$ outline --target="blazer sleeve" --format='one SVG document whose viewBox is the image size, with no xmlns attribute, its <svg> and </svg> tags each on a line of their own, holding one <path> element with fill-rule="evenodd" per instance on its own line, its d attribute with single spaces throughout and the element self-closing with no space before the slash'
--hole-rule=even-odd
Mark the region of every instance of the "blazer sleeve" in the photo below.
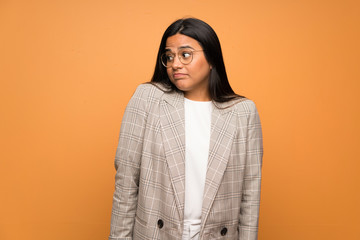
<svg viewBox="0 0 360 240">
<path fill-rule="evenodd" d="M 137 205 L 138 188 L 139 184 L 140 165 L 143 142 L 144 133 L 147 115 L 146 87 L 140 85 L 136 90 L 129 102 L 124 113 L 121 126 L 118 146 L 116 151 L 115 162 L 116 175 L 115 178 L 115 189 L 113 197 L 113 201 L 111 219 L 111 223 L 109 240 L 119 240 L 132 239 L 133 229 Z"/>
<path fill-rule="evenodd" d="M 258 224 L 260 201 L 261 172 L 263 152 L 262 133 L 259 115 L 255 105 L 252 101 L 247 101 L 249 111 L 247 131 L 246 150 L 246 157 L 245 170 L 241 202 L 239 228 L 239 240 L 257 240 Z"/>
</svg>

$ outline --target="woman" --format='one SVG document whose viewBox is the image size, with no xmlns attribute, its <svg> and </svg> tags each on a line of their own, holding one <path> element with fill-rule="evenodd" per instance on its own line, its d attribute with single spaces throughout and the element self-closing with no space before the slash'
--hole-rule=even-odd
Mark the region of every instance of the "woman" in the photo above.
<svg viewBox="0 0 360 240">
<path fill-rule="evenodd" d="M 110 239 L 238 239 L 249 240 L 257 239 L 262 157 L 262 136 L 260 122 L 256 108 L 253 102 L 234 93 L 228 82 L 219 41 L 213 29 L 203 21 L 192 18 L 178 20 L 171 24 L 163 35 L 158 53 L 155 71 L 150 84 L 143 84 L 138 87 L 128 104 L 123 118 L 115 161 L 115 166 L 117 171 L 112 213 Z"/>
</svg>

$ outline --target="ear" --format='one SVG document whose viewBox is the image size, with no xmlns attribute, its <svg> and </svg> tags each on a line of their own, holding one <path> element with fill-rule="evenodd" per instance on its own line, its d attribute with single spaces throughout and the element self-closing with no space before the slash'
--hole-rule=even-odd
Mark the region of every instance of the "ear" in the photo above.
<svg viewBox="0 0 360 240">
<path fill-rule="evenodd" d="M 210 65 L 210 70 L 212 70 L 212 65 Z"/>
</svg>

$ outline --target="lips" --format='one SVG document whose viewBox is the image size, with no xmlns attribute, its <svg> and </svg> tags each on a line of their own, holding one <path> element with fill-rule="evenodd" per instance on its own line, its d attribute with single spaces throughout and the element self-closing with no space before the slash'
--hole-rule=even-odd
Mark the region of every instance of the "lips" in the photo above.
<svg viewBox="0 0 360 240">
<path fill-rule="evenodd" d="M 187 77 L 187 74 L 181 73 L 174 73 L 173 76 L 174 79 L 180 79 L 185 77 L 186 75 Z"/>
</svg>

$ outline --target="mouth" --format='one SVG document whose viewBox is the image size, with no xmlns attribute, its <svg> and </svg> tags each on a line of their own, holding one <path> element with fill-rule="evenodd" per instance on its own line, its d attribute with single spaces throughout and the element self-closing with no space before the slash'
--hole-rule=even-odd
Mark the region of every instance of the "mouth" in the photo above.
<svg viewBox="0 0 360 240">
<path fill-rule="evenodd" d="M 174 73 L 173 76 L 174 79 L 180 79 L 185 77 L 186 75 L 187 77 L 187 74 L 179 73 Z"/>
</svg>

